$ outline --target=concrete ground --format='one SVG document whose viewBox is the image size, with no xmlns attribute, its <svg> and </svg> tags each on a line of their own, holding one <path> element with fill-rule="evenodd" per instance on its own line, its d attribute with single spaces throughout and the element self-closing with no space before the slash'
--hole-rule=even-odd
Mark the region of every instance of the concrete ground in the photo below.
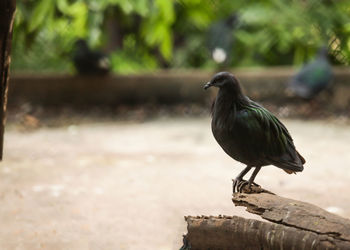
<svg viewBox="0 0 350 250">
<path fill-rule="evenodd" d="M 24 132 L 10 124 L 5 137 L 5 159 L 0 165 L 0 249 L 32 250 L 37 249 L 63 249 L 67 250 L 98 249 L 178 249 L 182 243 L 182 235 L 186 230 L 183 215 L 216 215 L 220 214 L 233 215 L 244 215 L 248 214 L 241 208 L 235 208 L 231 201 L 231 179 L 241 171 L 244 166 L 229 158 L 216 143 L 211 135 L 209 118 L 158 119 L 142 123 L 120 122 L 87 123 L 50 128 L 42 128 L 29 132 Z M 346 217 L 350 217 L 350 126 L 329 122 L 288 120 L 284 121 L 294 138 L 295 144 L 307 161 L 304 172 L 296 175 L 288 175 L 283 171 L 274 167 L 265 167 L 255 180 L 265 188 L 283 196 L 310 202 Z"/>
</svg>

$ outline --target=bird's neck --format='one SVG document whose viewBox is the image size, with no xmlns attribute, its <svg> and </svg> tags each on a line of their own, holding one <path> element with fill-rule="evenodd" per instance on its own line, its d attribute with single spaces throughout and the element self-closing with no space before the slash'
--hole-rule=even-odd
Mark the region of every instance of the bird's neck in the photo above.
<svg viewBox="0 0 350 250">
<path fill-rule="evenodd" d="M 221 105 L 224 104 L 233 105 L 239 107 L 248 104 L 248 100 L 243 94 L 240 88 L 238 89 L 233 90 L 231 89 L 219 89 L 216 100 L 217 99 Z"/>
<path fill-rule="evenodd" d="M 242 109 L 242 108 L 249 103 L 248 99 L 241 93 L 226 91 L 224 89 L 220 89 L 215 100 L 214 106 L 212 112 L 213 120 L 214 120 L 219 124 L 225 124 L 225 120 L 233 118 L 238 110 Z"/>
</svg>

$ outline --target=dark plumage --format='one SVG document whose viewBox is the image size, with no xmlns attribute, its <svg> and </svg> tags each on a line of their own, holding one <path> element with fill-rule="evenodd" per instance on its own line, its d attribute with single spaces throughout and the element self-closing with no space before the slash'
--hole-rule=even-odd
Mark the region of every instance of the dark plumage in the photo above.
<svg viewBox="0 0 350 250">
<path fill-rule="evenodd" d="M 295 147 L 291 136 L 285 126 L 271 113 L 266 109 L 257 103 L 251 100 L 243 94 L 238 81 L 234 75 L 226 72 L 222 72 L 215 75 L 204 87 L 206 89 L 212 86 L 218 87 L 219 91 L 213 105 L 212 112 L 212 131 L 216 140 L 225 152 L 234 159 L 248 165 L 235 179 L 233 188 L 235 192 L 238 185 L 242 180 L 243 176 L 254 166 L 255 170 L 249 180 L 248 185 L 250 187 L 261 167 L 268 165 L 274 165 L 284 170 L 288 173 L 293 173 L 302 171 L 305 160 L 297 151 Z"/>
<path fill-rule="evenodd" d="M 332 69 L 327 57 L 327 47 L 323 47 L 319 50 L 315 59 L 304 66 L 291 80 L 288 85 L 287 91 L 295 95 L 304 99 L 311 99 L 323 90 L 330 86 L 331 81 L 332 77 Z"/>
<path fill-rule="evenodd" d="M 79 74 L 84 75 L 103 75 L 107 74 L 110 70 L 110 65 L 108 57 L 103 53 L 99 51 L 92 51 L 88 46 L 85 40 L 79 38 L 75 43 L 73 54 L 73 62 L 76 69 Z"/>
<path fill-rule="evenodd" d="M 217 63 L 223 63 L 228 61 L 232 50 L 234 39 L 233 33 L 234 29 L 238 26 L 238 18 L 237 14 L 233 14 L 228 17 L 217 22 L 212 24 L 209 29 L 207 36 L 207 45 L 213 59 Z"/>
</svg>

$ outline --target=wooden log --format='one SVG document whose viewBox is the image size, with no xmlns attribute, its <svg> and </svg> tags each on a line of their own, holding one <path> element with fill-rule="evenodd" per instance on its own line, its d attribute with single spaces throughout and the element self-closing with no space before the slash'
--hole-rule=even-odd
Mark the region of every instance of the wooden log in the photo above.
<svg viewBox="0 0 350 250">
<path fill-rule="evenodd" d="M 236 206 L 243 206 L 247 207 L 247 211 L 259 215 L 263 218 L 271 222 L 302 229 L 308 231 L 330 236 L 334 238 L 350 242 L 350 220 L 328 212 L 312 204 L 295 200 L 282 197 L 267 193 L 254 194 L 235 193 L 232 200 Z"/>
<path fill-rule="evenodd" d="M 183 250 L 188 249 L 194 250 L 197 249 L 231 249 L 235 250 L 264 249 L 303 249 L 308 250 L 317 249 L 350 249 L 350 242 L 339 240 L 327 235 L 321 234 L 279 224 L 274 224 L 267 222 L 244 218 L 236 216 L 211 217 L 195 217 L 190 216 L 186 217 L 188 233 L 184 237 L 184 241 Z"/>
<path fill-rule="evenodd" d="M 314 205 L 307 203 L 278 196 L 271 193 L 262 192 L 249 194 L 245 193 L 235 193 L 233 196 L 233 201 L 236 206 L 246 206 L 248 212 L 259 215 L 267 221 L 261 221 L 234 216 L 217 216 L 219 217 L 207 216 L 195 217 L 191 216 L 185 217 L 188 225 L 188 232 L 184 239 L 184 244 L 183 249 L 350 249 L 350 220 L 328 212 Z"/>
<path fill-rule="evenodd" d="M 0 127 L 0 160 L 2 160 L 3 152 L 4 129 L 5 125 L 6 117 L 7 95 L 8 91 L 9 73 L 10 59 L 10 55 L 12 36 L 13 25 L 14 17 L 16 2 L 15 0 L 2 0 L 0 3 L 0 107 L 0 118 L 1 122 Z"/>
</svg>

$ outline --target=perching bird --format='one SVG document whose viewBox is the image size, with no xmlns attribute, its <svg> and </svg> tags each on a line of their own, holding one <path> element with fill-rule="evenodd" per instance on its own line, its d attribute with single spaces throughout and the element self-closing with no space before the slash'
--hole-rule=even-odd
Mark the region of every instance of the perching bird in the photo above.
<svg viewBox="0 0 350 250">
<path fill-rule="evenodd" d="M 315 59 L 304 66 L 291 80 L 288 84 L 287 91 L 293 95 L 295 95 L 304 99 L 311 99 L 323 90 L 330 86 L 331 81 L 332 77 L 332 69 L 327 56 L 327 47 L 323 47 L 318 50 L 317 55 Z"/>
<path fill-rule="evenodd" d="M 84 75 L 103 75 L 107 74 L 110 70 L 110 63 L 108 57 L 103 53 L 99 51 L 92 51 L 88 46 L 86 40 L 80 39 L 75 42 L 73 54 L 73 62 L 76 69 L 79 74 Z"/>
<path fill-rule="evenodd" d="M 238 23 L 238 18 L 237 14 L 231 14 L 228 18 L 221 20 L 211 25 L 208 32 L 207 37 L 207 45 L 213 59 L 217 63 L 223 63 L 228 61 L 230 54 L 232 50 L 234 40 L 233 31 L 237 27 Z"/>
<path fill-rule="evenodd" d="M 242 93 L 239 82 L 235 76 L 227 72 L 219 72 L 204 87 L 205 90 L 212 86 L 218 87 L 219 91 L 213 104 L 212 113 L 212 132 L 216 140 L 225 152 L 234 159 L 247 165 L 245 169 L 236 177 L 233 183 L 233 192 L 240 191 L 238 187 L 244 176 L 251 168 L 255 168 L 248 182 L 249 189 L 262 166 L 273 165 L 279 167 L 289 174 L 302 171 L 305 160 L 297 151 L 295 147 L 291 136 L 285 126 L 271 113 L 266 109 L 257 103 L 251 100 Z"/>
</svg>

